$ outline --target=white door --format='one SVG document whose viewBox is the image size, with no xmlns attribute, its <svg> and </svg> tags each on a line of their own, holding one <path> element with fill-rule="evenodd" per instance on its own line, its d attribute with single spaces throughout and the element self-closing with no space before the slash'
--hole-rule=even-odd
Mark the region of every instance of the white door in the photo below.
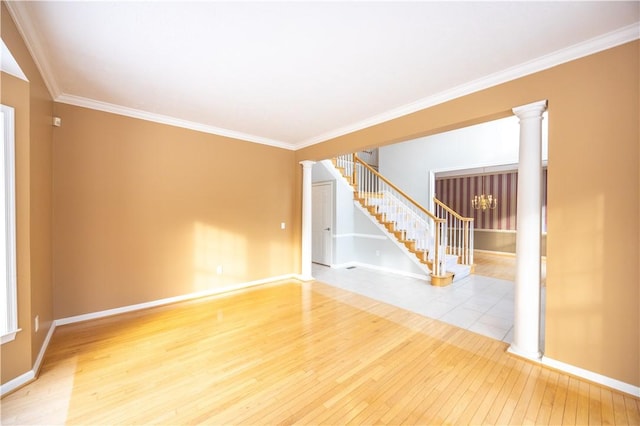
<svg viewBox="0 0 640 426">
<path fill-rule="evenodd" d="M 327 265 L 332 265 L 333 229 L 333 207 L 334 199 L 333 182 L 326 182 L 322 183 L 313 184 L 312 189 L 312 262 Z"/>
</svg>

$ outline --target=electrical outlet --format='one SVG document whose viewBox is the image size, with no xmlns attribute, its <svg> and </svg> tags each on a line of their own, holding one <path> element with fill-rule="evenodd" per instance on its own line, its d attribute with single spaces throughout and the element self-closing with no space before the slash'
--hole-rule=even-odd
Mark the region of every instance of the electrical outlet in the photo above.
<svg viewBox="0 0 640 426">
<path fill-rule="evenodd" d="M 380 251 L 378 250 L 376 250 L 375 254 L 377 255 L 375 256 L 380 256 Z"/>
<path fill-rule="evenodd" d="M 39 315 L 36 315 L 34 321 L 34 326 L 35 332 L 38 332 L 39 330 Z"/>
<path fill-rule="evenodd" d="M 218 275 L 222 275 L 223 271 L 223 269 L 222 265 L 218 265 L 216 269 L 217 276 Z"/>
<path fill-rule="evenodd" d="M 285 222 L 281 222 L 281 225 L 280 226 L 283 231 L 286 227 L 286 226 Z"/>
</svg>

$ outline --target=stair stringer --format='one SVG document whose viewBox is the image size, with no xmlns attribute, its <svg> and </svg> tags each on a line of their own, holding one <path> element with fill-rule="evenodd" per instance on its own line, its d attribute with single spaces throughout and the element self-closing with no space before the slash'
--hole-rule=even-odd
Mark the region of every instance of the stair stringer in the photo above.
<svg viewBox="0 0 640 426">
<path fill-rule="evenodd" d="M 352 192 L 356 191 L 347 179 L 336 167 L 331 160 L 323 160 L 319 162 L 335 177 L 336 181 L 340 181 L 347 188 Z"/>
<path fill-rule="evenodd" d="M 422 270 L 428 271 L 429 276 L 433 277 L 431 266 L 433 262 L 433 238 L 429 233 L 430 226 L 403 202 L 391 194 L 385 191 L 359 195 L 355 200 L 356 204 L 383 233 L 389 239 Z M 445 270 L 451 268 L 457 261 L 457 256 L 445 256 Z M 446 285 L 452 281 L 452 273 L 439 278 L 438 285 Z M 407 243 L 411 244 L 411 249 Z M 421 257 L 419 253 L 424 253 Z"/>
<path fill-rule="evenodd" d="M 374 225 L 389 239 L 406 255 L 423 271 L 430 276 L 432 272 L 428 265 L 420 261 L 416 253 L 412 251 L 392 232 L 383 224 L 379 222 L 377 218 L 364 206 L 358 200 L 354 200 L 354 205 L 367 216 Z M 445 255 L 446 271 L 452 273 L 453 273 L 454 281 L 457 273 L 461 273 L 459 279 L 469 274 L 465 271 L 464 265 L 459 265 L 457 256 L 447 254 L 449 255 Z M 427 256 L 427 261 L 432 262 L 433 260 L 433 256 L 430 250 Z M 427 248 L 428 247 L 433 245 L 429 243 L 426 243 Z M 401 208 L 405 208 L 403 204 Z M 403 231 L 407 230 L 399 228 Z M 426 247 L 419 247 L 422 249 Z"/>
<path fill-rule="evenodd" d="M 389 222 L 394 222 L 394 228 L 404 233 L 404 240 L 414 241 L 416 250 L 428 252 L 428 260 L 433 261 L 433 238 L 430 225 L 413 211 L 407 208 L 406 204 L 392 194 L 382 190 L 377 197 L 369 197 L 365 199 L 365 205 L 375 207 L 376 212 L 381 214 L 387 218 Z"/>
<path fill-rule="evenodd" d="M 401 252 L 408 256 L 411 261 L 423 272 L 430 278 L 431 271 L 429 267 L 418 259 L 415 254 L 408 250 L 409 249 L 394 236 L 386 227 L 376 220 L 376 218 L 370 214 L 371 213 L 356 200 L 354 200 L 354 206 L 362 212 L 394 245 L 399 248 Z"/>
<path fill-rule="evenodd" d="M 354 199 L 354 205 L 369 218 L 374 225 L 390 240 L 422 271 L 427 275 L 430 281 L 431 275 L 431 270 L 429 266 L 419 260 L 415 253 L 408 249 L 406 245 L 401 241 L 381 223 L 378 220 L 360 201 Z M 467 276 L 471 273 L 471 266 L 458 263 L 458 257 L 454 255 L 445 255 L 445 268 L 447 272 L 453 274 L 453 282 L 457 281 Z M 353 192 L 356 191 L 349 181 L 338 169 L 331 160 L 323 160 L 322 163 L 338 181 L 340 181 Z M 430 253 L 427 258 L 432 261 L 432 253 Z M 427 241 L 427 247 L 420 247 L 423 249 L 428 248 L 429 243 Z M 364 202 L 369 205 L 368 200 Z M 397 201 L 404 206 L 400 200 Z M 411 215 L 411 210 L 407 212 Z"/>
</svg>

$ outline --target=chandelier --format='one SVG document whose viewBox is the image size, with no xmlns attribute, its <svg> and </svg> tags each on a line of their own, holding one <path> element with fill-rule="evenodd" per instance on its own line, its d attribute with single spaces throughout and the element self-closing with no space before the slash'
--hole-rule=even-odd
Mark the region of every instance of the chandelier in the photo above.
<svg viewBox="0 0 640 426">
<path fill-rule="evenodd" d="M 484 189 L 484 174 L 482 177 L 482 195 L 475 195 L 471 201 L 473 208 L 477 210 L 485 211 L 489 209 L 495 209 L 497 206 L 497 198 L 490 194 L 486 195 Z"/>
</svg>

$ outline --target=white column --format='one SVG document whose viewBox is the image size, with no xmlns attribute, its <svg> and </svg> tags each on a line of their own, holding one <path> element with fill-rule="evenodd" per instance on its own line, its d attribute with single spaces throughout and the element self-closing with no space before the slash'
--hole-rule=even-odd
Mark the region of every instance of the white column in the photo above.
<svg viewBox="0 0 640 426">
<path fill-rule="evenodd" d="M 540 324 L 541 244 L 541 203 L 542 163 L 542 116 L 547 104 L 546 100 L 522 106 L 513 109 L 514 114 L 519 118 L 520 128 L 517 206 L 516 267 L 515 291 L 514 336 L 509 352 L 533 360 L 539 360 L 541 356 L 540 347 Z"/>
<path fill-rule="evenodd" d="M 301 278 L 304 280 L 312 280 L 311 256 L 312 248 L 312 168 L 314 161 L 305 160 L 300 162 L 303 168 L 302 185 L 302 227 L 301 250 Z"/>
</svg>

